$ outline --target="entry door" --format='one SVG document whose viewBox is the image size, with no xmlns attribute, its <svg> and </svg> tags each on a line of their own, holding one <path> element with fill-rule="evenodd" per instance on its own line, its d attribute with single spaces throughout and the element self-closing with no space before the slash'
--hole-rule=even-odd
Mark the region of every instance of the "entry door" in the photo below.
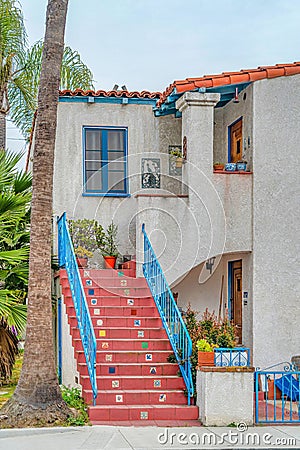
<svg viewBox="0 0 300 450">
<path fill-rule="evenodd" d="M 242 260 L 232 262 L 232 291 L 231 308 L 232 318 L 233 322 L 236 327 L 237 333 L 239 340 L 238 344 L 242 344 Z"/>
<path fill-rule="evenodd" d="M 230 126 L 230 154 L 231 160 L 229 161 L 234 163 L 242 159 L 242 119 L 239 120 L 239 121 L 234 124 Z"/>
</svg>

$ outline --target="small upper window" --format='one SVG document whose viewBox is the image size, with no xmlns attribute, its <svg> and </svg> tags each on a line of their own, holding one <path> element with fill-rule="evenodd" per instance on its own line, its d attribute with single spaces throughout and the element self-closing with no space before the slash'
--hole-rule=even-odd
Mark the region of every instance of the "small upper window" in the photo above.
<svg viewBox="0 0 300 450">
<path fill-rule="evenodd" d="M 119 195 L 127 193 L 127 128 L 121 128 L 89 127 L 84 127 L 84 192 L 92 194 L 97 193 L 111 195 Z"/>
<path fill-rule="evenodd" d="M 229 143 L 230 143 L 229 154 L 230 157 L 229 162 L 235 163 L 240 160 L 242 159 L 242 118 L 239 119 L 239 120 L 232 124 L 229 128 L 229 134 L 230 138 Z"/>
</svg>

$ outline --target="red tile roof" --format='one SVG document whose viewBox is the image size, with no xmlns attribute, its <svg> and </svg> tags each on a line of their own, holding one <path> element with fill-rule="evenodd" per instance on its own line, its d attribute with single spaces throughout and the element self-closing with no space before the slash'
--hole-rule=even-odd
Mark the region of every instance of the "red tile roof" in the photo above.
<svg viewBox="0 0 300 450">
<path fill-rule="evenodd" d="M 82 96 L 105 97 L 115 97 L 138 98 L 146 98 L 151 99 L 160 98 L 161 94 L 160 92 L 154 92 L 144 91 L 140 92 L 136 91 L 131 92 L 124 90 L 111 90 L 113 91 L 97 90 L 98 91 L 89 90 L 85 91 L 81 89 L 77 89 L 73 91 L 67 89 L 60 91 L 60 96 Z"/>
<path fill-rule="evenodd" d="M 164 103 L 167 98 L 175 89 L 177 93 L 182 93 L 202 87 L 209 88 L 233 84 L 252 82 L 263 79 L 300 74 L 300 61 L 288 64 L 277 64 L 274 66 L 265 66 L 254 69 L 243 70 L 236 72 L 224 72 L 220 74 L 212 75 L 207 75 L 197 78 L 188 78 L 184 80 L 178 80 L 173 82 L 163 93 L 157 103 L 157 107 Z"/>
</svg>

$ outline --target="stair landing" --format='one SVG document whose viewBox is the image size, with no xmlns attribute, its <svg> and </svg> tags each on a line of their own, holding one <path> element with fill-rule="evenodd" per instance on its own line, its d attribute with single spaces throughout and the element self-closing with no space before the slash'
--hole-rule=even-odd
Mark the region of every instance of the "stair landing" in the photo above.
<svg viewBox="0 0 300 450">
<path fill-rule="evenodd" d="M 88 411 L 92 424 L 110 425 L 199 426 L 197 406 L 188 406 L 184 392 L 185 386 L 177 364 L 167 362 L 167 356 L 173 352 L 145 278 L 135 278 L 135 267 L 130 266 L 122 271 L 109 269 L 101 270 L 80 270 L 83 284 L 94 328 L 97 344 L 96 370 L 98 391 L 96 406 L 92 406 L 92 392 L 69 285 L 65 269 L 60 271 L 60 280 L 69 322 L 83 397 L 89 406 Z"/>
</svg>

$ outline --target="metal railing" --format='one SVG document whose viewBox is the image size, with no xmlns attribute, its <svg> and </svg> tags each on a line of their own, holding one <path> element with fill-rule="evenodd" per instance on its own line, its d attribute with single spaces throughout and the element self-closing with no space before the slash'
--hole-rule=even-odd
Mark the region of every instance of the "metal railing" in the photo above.
<svg viewBox="0 0 300 450">
<path fill-rule="evenodd" d="M 96 364 L 96 355 L 97 345 L 94 330 L 89 311 L 81 278 L 76 259 L 72 242 L 69 231 L 66 216 L 66 212 L 57 220 L 58 226 L 58 248 L 59 266 L 66 269 L 74 305 L 83 348 L 93 394 L 93 402 L 95 406 L 96 396 L 97 398 Z"/>
<path fill-rule="evenodd" d="M 143 223 L 142 228 L 142 232 L 144 236 L 144 257 L 143 272 L 148 284 L 162 320 L 163 325 L 166 331 L 181 371 L 186 387 L 189 405 L 194 392 L 191 368 L 192 342 L 185 324 L 183 320 L 157 258 L 145 230 L 145 226 Z"/>
<path fill-rule="evenodd" d="M 236 348 L 214 348 L 214 362 L 215 366 L 223 367 L 226 366 L 228 367 L 233 366 L 250 367 L 250 348 L 238 347 Z"/>
<path fill-rule="evenodd" d="M 290 363 L 280 363 L 267 368 L 263 370 L 256 369 L 255 374 L 255 417 L 256 423 L 300 423 L 300 372 L 296 370 Z M 284 367 L 279 371 L 280 365 Z"/>
</svg>

